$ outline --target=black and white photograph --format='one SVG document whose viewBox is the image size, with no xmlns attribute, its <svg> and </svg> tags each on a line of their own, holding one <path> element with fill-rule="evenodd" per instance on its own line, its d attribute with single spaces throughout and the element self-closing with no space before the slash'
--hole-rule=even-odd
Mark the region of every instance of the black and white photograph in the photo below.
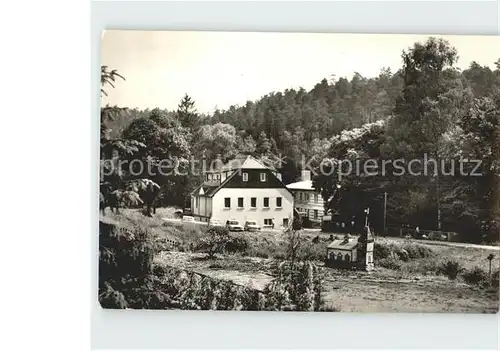
<svg viewBox="0 0 500 351">
<path fill-rule="evenodd" d="M 498 36 L 185 31 L 109 30 L 102 33 L 100 75 L 100 126 L 99 205 L 98 300 L 103 309 L 199 310 L 400 313 L 497 313 L 499 309 L 500 233 L 500 40 Z"/>
</svg>

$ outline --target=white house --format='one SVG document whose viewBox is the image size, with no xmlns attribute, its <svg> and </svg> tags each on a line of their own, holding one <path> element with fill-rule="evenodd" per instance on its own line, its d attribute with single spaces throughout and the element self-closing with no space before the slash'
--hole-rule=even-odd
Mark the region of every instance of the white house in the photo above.
<svg viewBox="0 0 500 351">
<path fill-rule="evenodd" d="M 301 170 L 301 177 L 300 181 L 286 185 L 287 187 L 294 195 L 294 205 L 296 209 L 302 217 L 307 217 L 312 221 L 320 222 L 324 214 L 324 202 L 321 194 L 314 189 L 312 184 L 311 175 L 309 170 Z"/>
<path fill-rule="evenodd" d="M 266 165 L 259 160 L 251 156 L 247 156 L 243 158 L 233 160 L 212 170 L 204 172 L 204 182 L 191 193 L 191 207 L 193 216 L 199 221 L 207 221 L 212 218 L 225 222 L 231 219 L 239 220 L 242 225 L 248 220 L 254 220 L 263 227 L 271 227 L 273 223 L 275 228 L 288 226 L 293 217 L 293 195 L 281 180 L 281 174 L 274 168 Z"/>
</svg>

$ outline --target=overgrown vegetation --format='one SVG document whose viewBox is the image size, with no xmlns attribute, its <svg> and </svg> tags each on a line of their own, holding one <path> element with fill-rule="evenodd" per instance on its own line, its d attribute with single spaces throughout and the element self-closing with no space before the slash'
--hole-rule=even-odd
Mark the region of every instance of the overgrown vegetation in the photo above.
<svg viewBox="0 0 500 351">
<path fill-rule="evenodd" d="M 153 257 L 158 251 L 158 245 L 166 245 L 155 230 L 164 226 L 143 227 L 144 223 L 136 225 L 126 221 L 127 228 L 104 222 L 100 222 L 99 300 L 102 306 L 108 308 L 142 308 L 165 309 L 174 308 L 193 309 L 279 310 L 302 311 L 332 311 L 336 309 L 323 305 L 321 296 L 323 275 L 320 268 L 309 259 L 308 251 L 304 245 L 305 241 L 298 232 L 291 229 L 283 235 L 283 260 L 278 261 L 273 271 L 274 279 L 264 290 L 259 292 L 249 287 L 242 287 L 229 281 L 218 280 L 201 274 L 173 267 L 153 265 Z M 199 236 L 197 248 L 207 253 L 208 259 L 214 259 L 217 254 L 242 254 L 250 247 L 248 241 L 241 236 L 231 234 L 224 228 L 210 228 L 205 235 Z M 210 266 L 215 269 L 224 267 L 216 261 Z M 155 219 L 146 219 L 150 223 L 155 223 Z"/>
<path fill-rule="evenodd" d="M 438 267 L 438 273 L 444 275 L 450 279 L 451 280 L 455 280 L 458 276 L 461 273 L 465 270 L 459 262 L 452 260 L 448 260 L 444 262 Z"/>
<path fill-rule="evenodd" d="M 476 267 L 470 270 L 465 270 L 462 274 L 462 276 L 465 282 L 469 284 L 476 285 L 487 280 L 488 276 L 486 272 L 482 269 L 478 267 Z"/>
</svg>

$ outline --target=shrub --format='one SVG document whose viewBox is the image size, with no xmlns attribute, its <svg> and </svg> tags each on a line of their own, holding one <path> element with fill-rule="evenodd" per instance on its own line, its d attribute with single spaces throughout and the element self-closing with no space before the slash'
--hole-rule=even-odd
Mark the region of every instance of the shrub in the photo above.
<svg viewBox="0 0 500 351">
<path fill-rule="evenodd" d="M 393 270 L 400 270 L 402 266 L 402 264 L 400 260 L 394 257 L 388 257 L 378 260 L 377 265 L 381 267 Z"/>
<path fill-rule="evenodd" d="M 499 283 L 500 285 L 499 278 L 499 274 L 500 272 L 498 271 L 497 271 L 493 274 L 492 275 L 492 280 L 491 282 L 493 287 L 498 288 L 499 288 Z"/>
<path fill-rule="evenodd" d="M 267 285 L 264 291 L 266 296 L 266 309 L 278 311 L 318 311 L 325 306 L 321 295 L 322 291 L 323 277 L 321 270 L 311 262 L 298 262 L 286 261 L 278 264 L 275 270 L 276 277 L 271 283 Z"/>
<path fill-rule="evenodd" d="M 320 243 L 317 243 L 312 244 L 310 243 L 306 244 L 301 253 L 300 258 L 302 260 L 320 261 L 324 261 L 326 257 L 326 247 L 325 243 L 318 242 Z"/>
<path fill-rule="evenodd" d="M 384 243 L 381 243 L 375 242 L 374 247 L 374 257 L 378 260 L 388 258 L 391 254 L 392 250 L 390 246 Z"/>
<path fill-rule="evenodd" d="M 300 230 L 303 226 L 302 220 L 300 216 L 294 216 L 292 224 L 293 229 L 296 230 Z"/>
<path fill-rule="evenodd" d="M 420 245 L 407 244 L 403 246 L 403 248 L 408 254 L 410 259 L 415 259 L 431 257 L 433 255 L 434 251 L 427 247 Z"/>
<path fill-rule="evenodd" d="M 200 251 L 206 252 L 209 258 L 214 258 L 217 253 L 221 253 L 225 250 L 227 245 L 231 240 L 228 229 L 224 227 L 211 227 L 207 232 L 207 236 L 201 238 L 199 241 L 197 246 Z"/>
<path fill-rule="evenodd" d="M 410 260 L 430 257 L 434 255 L 434 251 L 426 246 L 414 244 L 405 244 L 401 246 L 394 244 L 389 244 L 382 242 L 375 242 L 374 249 L 374 256 L 378 259 L 382 259 L 387 258 L 393 255 L 397 255 L 401 260 L 406 262 Z"/>
<path fill-rule="evenodd" d="M 275 253 L 273 257 L 278 260 L 284 260 L 286 258 L 284 253 L 282 252 L 279 252 Z"/>
<path fill-rule="evenodd" d="M 313 226 L 312 222 L 308 217 L 304 217 L 302 221 L 302 227 L 305 228 L 312 228 Z"/>
<path fill-rule="evenodd" d="M 466 270 L 462 275 L 462 276 L 464 280 L 467 284 L 476 285 L 482 282 L 487 280 L 487 273 L 482 269 L 478 267 L 473 268 L 475 269 L 470 270 Z"/>
<path fill-rule="evenodd" d="M 464 268 L 462 268 L 461 264 L 453 260 L 448 260 L 440 265 L 438 268 L 438 274 L 441 274 L 446 276 L 451 280 L 455 280 L 460 273 L 464 271 Z"/>
<path fill-rule="evenodd" d="M 247 239 L 241 236 L 238 236 L 230 235 L 225 247 L 225 251 L 229 253 L 246 253 L 249 247 L 249 243 Z"/>
<path fill-rule="evenodd" d="M 409 253 L 403 248 L 395 248 L 395 250 L 394 252 L 399 259 L 404 262 L 405 262 L 409 261 L 410 257 Z"/>
<path fill-rule="evenodd" d="M 126 228 L 103 222 L 99 222 L 99 302 L 103 308 L 121 309 L 126 308 L 154 308 L 164 298 L 165 294 L 159 290 L 150 289 L 153 277 L 153 258 L 155 250 L 155 244 L 153 240 L 151 231 L 138 225 L 132 226 Z"/>
</svg>

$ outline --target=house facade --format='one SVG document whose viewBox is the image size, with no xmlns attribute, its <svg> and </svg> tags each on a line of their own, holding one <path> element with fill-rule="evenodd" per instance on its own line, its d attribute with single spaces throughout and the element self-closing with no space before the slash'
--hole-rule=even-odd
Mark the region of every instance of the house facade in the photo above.
<svg viewBox="0 0 500 351">
<path fill-rule="evenodd" d="M 321 194 L 314 189 L 311 178 L 311 174 L 309 170 L 301 170 L 301 177 L 300 181 L 286 185 L 287 187 L 294 195 L 294 206 L 302 218 L 308 218 L 313 222 L 320 223 L 324 214 L 324 202 Z"/>
<path fill-rule="evenodd" d="M 290 225 L 293 217 L 293 195 L 281 180 L 281 176 L 278 171 L 271 167 L 266 165 L 259 160 L 251 156 L 233 160 L 229 162 L 204 173 L 204 182 L 191 193 L 191 204 L 192 214 L 198 221 L 208 221 L 212 219 L 218 219 L 225 223 L 228 220 L 238 220 L 243 225 L 246 220 L 253 220 L 263 227 L 273 227 L 278 229 Z"/>
</svg>

